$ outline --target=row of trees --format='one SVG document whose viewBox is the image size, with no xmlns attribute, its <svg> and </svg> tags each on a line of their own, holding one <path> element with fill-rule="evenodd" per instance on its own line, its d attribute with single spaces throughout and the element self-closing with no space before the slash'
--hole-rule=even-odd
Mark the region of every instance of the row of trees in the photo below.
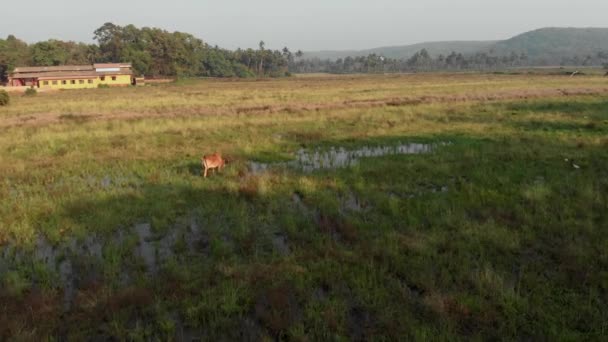
<svg viewBox="0 0 608 342">
<path fill-rule="evenodd" d="M 431 56 L 427 50 L 423 49 L 407 59 L 393 59 L 374 54 L 367 56 L 341 58 L 335 61 L 315 59 L 303 59 L 301 50 L 293 54 L 287 47 L 280 51 L 267 49 L 263 41 L 259 45 L 258 49 L 239 49 L 232 51 L 210 45 L 190 34 L 178 32 L 170 32 L 156 28 L 139 28 L 132 25 L 120 26 L 107 22 L 94 32 L 95 44 L 90 44 L 50 40 L 29 45 L 11 35 L 4 39 L 0 39 L 0 81 L 6 81 L 7 74 L 18 66 L 44 66 L 89 64 L 99 62 L 132 62 L 136 75 L 182 77 L 279 77 L 288 75 L 292 72 L 299 73 L 325 72 L 334 73 L 383 73 L 421 71 L 497 70 L 512 67 L 529 66 L 537 61 L 532 61 L 524 54 L 512 54 L 505 56 L 497 56 L 492 53 L 480 52 L 469 56 L 454 52 L 448 55 Z M 592 55 L 562 59 L 562 65 L 598 65 L 605 63 L 608 67 L 608 51 Z"/>
<path fill-rule="evenodd" d="M 601 51 L 594 55 L 579 56 L 575 56 L 570 58 L 562 58 L 562 65 L 575 65 L 590 66 L 603 65 L 604 69 L 608 70 L 608 50 L 606 51 Z"/>
<path fill-rule="evenodd" d="M 94 31 L 94 38 L 98 44 L 88 44 L 50 40 L 29 45 L 11 35 L 4 39 L 0 39 L 0 79 L 5 80 L 8 73 L 18 66 L 43 66 L 87 64 L 102 62 L 131 62 L 137 75 L 153 76 L 195 77 L 200 76 L 223 77 L 277 77 L 289 75 L 288 67 L 295 57 L 286 47 L 282 51 L 266 49 L 264 42 L 260 42 L 258 50 L 251 49 L 231 51 L 210 45 L 190 34 L 178 32 L 170 32 L 156 28 L 138 28 L 132 25 L 123 26 L 107 23 Z"/>
<path fill-rule="evenodd" d="M 407 59 L 393 59 L 374 54 L 366 56 L 340 58 L 334 61 L 317 59 L 298 59 L 290 65 L 290 71 L 297 73 L 327 72 L 332 73 L 383 73 L 425 71 L 450 71 L 473 70 L 489 71 L 517 67 L 523 67 L 533 65 L 526 54 L 519 54 L 513 53 L 506 56 L 498 56 L 483 52 L 469 55 L 453 52 L 448 55 L 440 55 L 435 58 L 431 56 L 427 50 L 423 49 Z M 561 65 L 591 66 L 604 65 L 608 70 L 608 52 L 598 52 L 596 55 L 563 59 Z"/>
</svg>

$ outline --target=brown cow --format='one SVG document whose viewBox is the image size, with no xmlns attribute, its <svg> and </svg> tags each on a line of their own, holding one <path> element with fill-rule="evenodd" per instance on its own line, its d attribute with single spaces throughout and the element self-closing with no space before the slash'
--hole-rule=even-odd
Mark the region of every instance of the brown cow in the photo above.
<svg viewBox="0 0 608 342">
<path fill-rule="evenodd" d="M 204 169 L 204 176 L 206 179 L 208 171 L 209 170 L 217 169 L 221 171 L 221 170 L 225 165 L 225 161 L 222 157 L 218 152 L 213 153 L 215 154 L 210 155 L 206 155 L 202 157 L 202 166 Z"/>
</svg>

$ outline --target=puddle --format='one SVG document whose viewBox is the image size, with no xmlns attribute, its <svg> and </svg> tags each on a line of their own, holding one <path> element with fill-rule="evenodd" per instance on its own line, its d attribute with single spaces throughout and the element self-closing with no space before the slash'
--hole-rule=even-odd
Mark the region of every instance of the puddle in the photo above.
<svg viewBox="0 0 608 342">
<path fill-rule="evenodd" d="M 32 262 L 39 263 L 50 272 L 57 275 L 57 285 L 63 292 L 63 306 L 66 311 L 70 310 L 79 290 L 89 284 L 103 280 L 102 266 L 104 265 L 104 258 L 113 258 L 112 252 L 104 251 L 105 246 L 115 246 L 119 248 L 135 238 L 137 243 L 129 253 L 135 258 L 141 259 L 145 268 L 146 275 L 153 276 L 157 274 L 164 262 L 177 256 L 182 261 L 195 255 L 208 254 L 210 243 L 209 235 L 200 226 L 194 218 L 189 218 L 186 224 L 175 224 L 162 236 L 155 236 L 150 223 L 142 223 L 121 229 L 110 236 L 104 237 L 97 235 L 90 235 L 83 239 L 73 238 L 54 244 L 41 235 L 36 238 L 31 251 L 19 247 L 15 244 L 10 242 L 0 247 L 0 280 L 7 272 L 18 271 L 24 267 L 32 267 Z M 127 258 L 121 261 L 118 283 L 127 286 L 131 281 L 136 271 L 130 267 L 132 258 Z M 183 240 L 186 254 L 177 254 L 176 245 Z M 35 285 L 40 279 L 31 279 L 31 285 Z"/>
<path fill-rule="evenodd" d="M 92 189 L 108 190 L 126 188 L 138 188 L 144 185 L 144 181 L 137 176 L 130 175 L 124 176 L 114 176 L 108 175 L 100 176 L 85 175 L 81 176 L 65 177 L 58 179 L 54 182 L 47 185 L 47 189 L 50 191 L 61 191 L 64 189 L 68 189 L 74 186 L 74 184 L 82 184 L 87 186 Z M 17 191 L 12 197 L 17 197 L 20 195 Z"/>
<path fill-rule="evenodd" d="M 151 226 L 148 222 L 143 224 L 138 224 L 135 226 L 135 230 L 139 238 L 139 243 L 136 249 L 135 254 L 141 257 L 149 273 L 155 274 L 157 270 L 156 258 L 156 254 L 155 247 L 151 241 L 152 235 L 151 230 Z"/>
<path fill-rule="evenodd" d="M 174 247 L 178 240 L 182 235 L 177 229 L 171 229 L 163 238 L 159 240 L 157 249 L 158 255 L 158 260 L 161 261 L 168 260 L 174 256 Z"/>
<path fill-rule="evenodd" d="M 413 199 L 422 197 L 428 194 L 444 194 L 448 193 L 450 188 L 446 185 L 441 186 L 429 185 L 431 186 L 424 185 L 419 188 L 414 190 L 413 192 L 401 193 L 393 191 L 388 192 L 388 196 L 393 199 Z"/>
<path fill-rule="evenodd" d="M 60 263 L 59 268 L 60 281 L 62 282 L 64 292 L 63 301 L 64 310 L 68 311 L 70 309 L 74 299 L 76 296 L 76 286 L 75 282 L 73 269 L 72 264 L 70 260 L 65 260 Z"/>
<path fill-rule="evenodd" d="M 304 213 L 307 213 L 309 210 L 305 203 L 303 201 L 303 195 L 297 192 L 294 192 L 292 195 L 291 199 L 294 206 Z"/>
<path fill-rule="evenodd" d="M 249 167 L 252 173 L 261 173 L 276 167 L 281 168 L 290 168 L 300 170 L 304 172 L 311 172 L 323 169 L 334 169 L 351 167 L 357 165 L 361 158 L 378 157 L 383 156 L 396 155 L 419 154 L 430 153 L 436 145 L 417 143 L 400 144 L 396 145 L 378 146 L 368 146 L 353 150 L 348 150 L 341 147 L 337 148 L 333 147 L 328 150 L 314 150 L 312 151 L 301 149 L 296 152 L 294 160 L 286 162 L 268 163 L 250 162 Z M 439 145 L 446 145 L 444 143 Z"/>
<path fill-rule="evenodd" d="M 316 208 L 311 208 L 305 204 L 303 200 L 304 198 L 302 194 L 295 191 L 292 195 L 292 202 L 295 208 L 297 209 L 305 216 L 311 217 L 314 221 L 318 223 L 321 217 L 320 211 Z"/>
<path fill-rule="evenodd" d="M 373 323 L 373 319 L 369 311 L 364 308 L 360 306 L 353 306 L 348 313 L 348 321 L 347 319 L 348 329 L 352 340 L 357 341 L 364 341 L 368 339 L 368 330 L 372 327 Z"/>
<path fill-rule="evenodd" d="M 361 200 L 358 196 L 351 192 L 341 199 L 341 211 L 346 212 L 364 212 L 370 209 L 370 204 L 365 201 Z"/>
<path fill-rule="evenodd" d="M 189 341 L 187 342 L 202 341 L 203 339 L 203 335 L 201 330 L 191 327 L 185 323 L 181 315 L 176 312 L 172 312 L 169 318 L 174 324 L 174 337 L 173 335 L 175 341 Z"/>
<path fill-rule="evenodd" d="M 39 236 L 36 241 L 35 245 L 34 254 L 34 259 L 45 264 L 46 264 L 47 268 L 54 268 L 56 264 L 57 254 L 56 248 L 45 238 L 41 236 Z"/>
<path fill-rule="evenodd" d="M 297 192 L 294 192 L 292 195 L 292 202 L 297 205 L 303 205 L 302 200 L 302 195 Z"/>
<path fill-rule="evenodd" d="M 318 302 L 322 302 L 327 300 L 329 296 L 329 287 L 325 285 L 317 287 L 313 290 L 312 296 L 312 299 Z"/>
<path fill-rule="evenodd" d="M 431 191 L 434 193 L 445 193 L 449 191 L 449 187 L 447 186 L 442 186 L 439 188 L 435 188 Z"/>
<path fill-rule="evenodd" d="M 287 237 L 281 233 L 275 233 L 272 239 L 272 243 L 275 249 L 281 256 L 285 256 L 289 255 L 291 251 L 289 246 L 288 244 Z"/>
<path fill-rule="evenodd" d="M 82 249 L 85 254 L 95 259 L 101 259 L 103 254 L 103 245 L 101 239 L 95 236 L 89 236 L 85 238 L 85 239 L 82 245 Z"/>
<path fill-rule="evenodd" d="M 185 239 L 188 250 L 191 253 L 209 253 L 209 248 L 210 242 L 209 237 L 201 228 L 195 219 L 191 219 L 190 224 L 186 233 Z"/>
<path fill-rule="evenodd" d="M 260 323 L 258 319 L 254 317 L 245 317 L 241 319 L 240 326 L 239 330 L 237 331 L 238 339 L 236 340 L 245 341 L 256 341 L 273 340 L 268 337 L 264 335 L 264 330 Z"/>
<path fill-rule="evenodd" d="M 9 271 L 9 260 L 8 262 L 10 252 L 8 247 L 4 246 L 0 246 L 0 278 Z"/>
</svg>

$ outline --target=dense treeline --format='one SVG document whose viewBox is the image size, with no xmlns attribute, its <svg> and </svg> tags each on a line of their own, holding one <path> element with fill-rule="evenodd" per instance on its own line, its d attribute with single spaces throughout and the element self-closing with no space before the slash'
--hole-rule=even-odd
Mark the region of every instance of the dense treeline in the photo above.
<svg viewBox="0 0 608 342">
<path fill-rule="evenodd" d="M 4 39 L 0 39 L 0 79 L 5 80 L 8 72 L 18 66 L 43 66 L 88 64 L 102 62 L 132 62 L 136 75 L 184 77 L 208 76 L 215 77 L 277 77 L 289 75 L 288 66 L 295 56 L 286 47 L 282 51 L 266 49 L 264 42 L 260 42 L 259 49 L 251 49 L 231 51 L 210 45 L 190 34 L 178 32 L 170 32 L 156 28 L 138 28 L 132 25 L 122 26 L 106 23 L 94 32 L 94 37 L 98 44 L 88 44 L 50 40 L 29 45 L 11 35 Z"/>
<path fill-rule="evenodd" d="M 280 51 L 266 49 L 263 40 L 257 49 L 238 49 L 233 51 L 210 45 L 190 34 L 178 32 L 170 32 L 156 28 L 139 28 L 132 25 L 123 26 L 107 23 L 94 31 L 95 44 L 90 44 L 52 40 L 28 44 L 11 35 L 4 39 L 0 39 L 0 82 L 5 81 L 9 72 L 18 66 L 44 66 L 89 64 L 99 62 L 132 62 L 135 74 L 150 77 L 279 77 L 288 75 L 292 72 L 299 73 L 327 72 L 332 73 L 380 73 L 425 71 L 498 70 L 507 68 L 537 65 L 537 61 L 531 60 L 524 54 L 495 55 L 492 51 L 466 55 L 454 52 L 448 55 L 431 56 L 427 50 L 423 49 L 407 59 L 392 59 L 374 53 L 367 56 L 341 58 L 337 60 L 303 59 L 301 50 L 293 54 L 287 47 Z M 608 51 L 590 55 L 562 58 L 561 65 L 591 66 L 604 64 L 608 69 Z"/>
<path fill-rule="evenodd" d="M 448 55 L 440 55 L 435 58 L 430 55 L 427 50 L 423 49 L 408 59 L 393 59 L 374 54 L 366 56 L 340 58 L 336 60 L 306 59 L 298 59 L 290 65 L 290 71 L 297 73 L 327 72 L 332 73 L 381 73 L 427 71 L 451 71 L 474 70 L 489 71 L 509 68 L 530 66 L 534 65 L 525 54 L 512 53 L 506 56 L 497 56 L 484 52 L 469 55 L 453 52 Z M 596 55 L 563 59 L 561 65 L 590 66 L 604 65 L 608 70 L 608 52 L 598 52 Z"/>
</svg>

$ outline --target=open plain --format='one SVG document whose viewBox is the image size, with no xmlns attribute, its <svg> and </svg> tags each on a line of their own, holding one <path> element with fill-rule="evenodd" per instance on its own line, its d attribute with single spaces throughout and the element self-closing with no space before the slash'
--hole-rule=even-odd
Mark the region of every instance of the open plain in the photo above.
<svg viewBox="0 0 608 342">
<path fill-rule="evenodd" d="M 11 104 L 0 111 L 0 340 L 154 339 L 253 340 L 604 340 L 608 332 L 608 80 L 600 76 L 506 75 L 472 73 L 352 76 L 318 76 L 255 80 L 187 80 L 144 87 L 47 92 L 30 97 L 12 93 Z M 228 161 L 224 170 L 202 178 L 200 157 L 218 151 Z"/>
</svg>

